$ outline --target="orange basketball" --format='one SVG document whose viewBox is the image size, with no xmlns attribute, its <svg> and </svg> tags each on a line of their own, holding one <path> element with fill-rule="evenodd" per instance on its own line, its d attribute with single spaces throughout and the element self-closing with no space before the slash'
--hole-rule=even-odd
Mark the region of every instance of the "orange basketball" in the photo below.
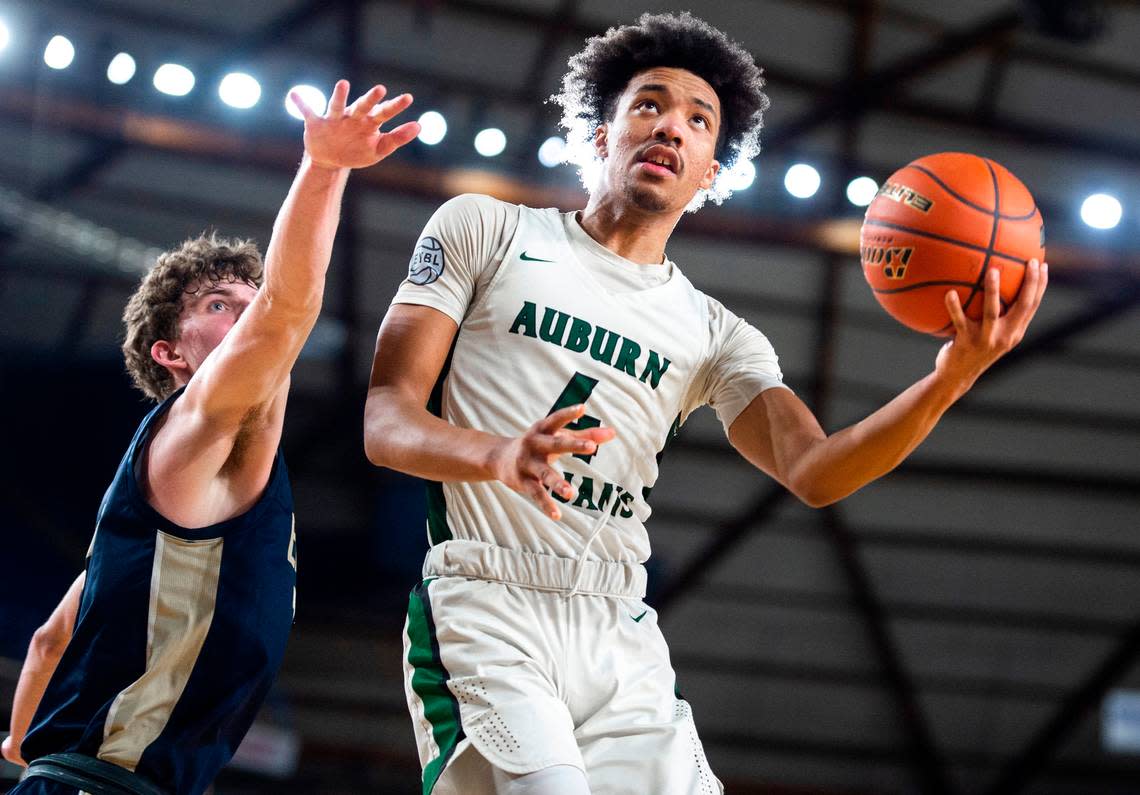
<svg viewBox="0 0 1140 795">
<path fill-rule="evenodd" d="M 954 332 L 943 298 L 950 289 L 957 291 L 967 316 L 976 320 L 982 317 L 984 274 L 993 267 L 1001 272 L 1000 298 L 1003 312 L 1016 300 L 1029 259 L 1044 260 L 1043 220 L 1029 191 L 1013 174 L 992 160 L 965 153 L 942 153 L 922 157 L 895 172 L 881 188 L 867 210 L 861 232 L 860 254 L 864 275 L 878 301 L 891 316 L 913 329 L 943 337 Z"/>
</svg>

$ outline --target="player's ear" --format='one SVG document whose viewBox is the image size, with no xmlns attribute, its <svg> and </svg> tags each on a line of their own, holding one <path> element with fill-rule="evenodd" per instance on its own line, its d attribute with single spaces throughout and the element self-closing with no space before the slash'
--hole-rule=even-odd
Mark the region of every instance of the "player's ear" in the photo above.
<svg viewBox="0 0 1140 795">
<path fill-rule="evenodd" d="M 593 142 L 596 154 L 600 159 L 605 159 L 608 154 L 608 128 L 607 124 L 603 123 L 596 128 Z"/>
<path fill-rule="evenodd" d="M 172 343 L 165 340 L 158 340 L 151 347 L 151 356 L 158 363 L 172 372 L 186 371 L 190 366 Z"/>
<path fill-rule="evenodd" d="M 700 188 L 706 190 L 710 188 L 715 180 L 720 168 L 719 161 L 713 158 L 700 183 Z"/>
</svg>

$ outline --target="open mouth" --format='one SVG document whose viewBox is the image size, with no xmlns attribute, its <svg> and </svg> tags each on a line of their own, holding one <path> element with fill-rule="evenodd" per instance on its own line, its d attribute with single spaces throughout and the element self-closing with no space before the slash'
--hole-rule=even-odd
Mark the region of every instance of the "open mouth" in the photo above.
<svg viewBox="0 0 1140 795">
<path fill-rule="evenodd" d="M 676 174 L 679 168 L 679 155 L 670 147 L 659 145 L 655 145 L 646 150 L 638 159 L 646 171 L 659 174 Z"/>
</svg>

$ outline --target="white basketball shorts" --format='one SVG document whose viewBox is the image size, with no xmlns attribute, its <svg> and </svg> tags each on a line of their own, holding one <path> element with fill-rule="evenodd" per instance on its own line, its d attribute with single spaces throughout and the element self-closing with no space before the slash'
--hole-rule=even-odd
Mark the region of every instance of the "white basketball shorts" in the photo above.
<svg viewBox="0 0 1140 795">
<path fill-rule="evenodd" d="M 404 636 L 405 688 L 423 770 L 423 795 L 493 795 L 491 765 L 517 775 L 560 764 L 576 766 L 586 772 L 593 795 L 719 795 L 724 789 L 709 768 L 687 704 L 676 691 L 675 677 L 655 612 L 643 602 L 645 574 L 642 566 L 587 560 L 575 596 L 566 596 L 577 573 L 575 560 L 509 550 L 474 541 L 447 541 L 432 548 L 425 563 L 425 579 L 411 592 Z"/>
</svg>

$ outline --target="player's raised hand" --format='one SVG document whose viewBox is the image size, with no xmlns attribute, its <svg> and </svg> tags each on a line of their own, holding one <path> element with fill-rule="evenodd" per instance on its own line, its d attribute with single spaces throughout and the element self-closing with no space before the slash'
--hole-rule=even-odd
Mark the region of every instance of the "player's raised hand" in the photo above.
<svg viewBox="0 0 1140 795">
<path fill-rule="evenodd" d="M 544 513 L 555 520 L 561 519 L 559 504 L 551 496 L 552 491 L 567 501 L 575 497 L 575 490 L 554 466 L 559 457 L 569 454 L 593 454 L 598 446 L 616 437 L 613 428 L 600 427 L 572 430 L 564 427 L 584 415 L 586 406 L 580 404 L 556 411 L 531 426 L 522 436 L 507 440 L 496 448 L 492 456 L 491 467 L 497 479 L 515 491 L 534 499 Z"/>
<path fill-rule="evenodd" d="M 407 122 L 388 132 L 382 132 L 379 128 L 409 106 L 414 98 L 409 94 L 403 94 L 383 102 L 387 89 L 381 85 L 376 85 L 350 105 L 346 105 L 350 84 L 344 79 L 335 84 L 325 115 L 307 105 L 302 97 L 295 92 L 290 92 L 291 99 L 303 116 L 305 125 L 304 138 L 305 149 L 313 164 L 325 168 L 361 168 L 373 165 L 416 137 L 421 129 L 417 121 Z"/>
<path fill-rule="evenodd" d="M 983 316 L 979 322 L 966 317 L 956 291 L 950 291 L 946 297 L 946 305 L 955 329 L 955 337 L 940 350 L 936 363 L 936 370 L 961 380 L 968 386 L 993 363 L 1021 341 L 1042 300 L 1048 281 L 1048 266 L 1033 259 L 1028 263 L 1023 283 L 1017 298 L 1005 315 L 1001 315 L 1000 293 L 1000 273 L 992 268 L 985 277 Z"/>
</svg>

